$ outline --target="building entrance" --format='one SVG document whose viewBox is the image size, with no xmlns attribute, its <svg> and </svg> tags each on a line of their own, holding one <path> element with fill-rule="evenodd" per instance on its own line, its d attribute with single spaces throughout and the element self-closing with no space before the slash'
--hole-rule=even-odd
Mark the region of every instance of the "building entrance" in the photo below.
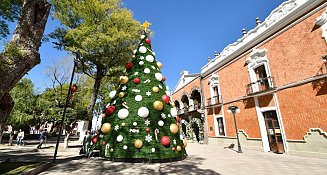
<svg viewBox="0 0 327 175">
<path fill-rule="evenodd" d="M 267 136 L 269 141 L 270 151 L 277 153 L 283 153 L 285 152 L 284 147 L 282 135 L 278 120 L 277 115 L 275 110 L 271 111 L 262 112 L 265 119 L 266 128 L 267 132 Z"/>
</svg>

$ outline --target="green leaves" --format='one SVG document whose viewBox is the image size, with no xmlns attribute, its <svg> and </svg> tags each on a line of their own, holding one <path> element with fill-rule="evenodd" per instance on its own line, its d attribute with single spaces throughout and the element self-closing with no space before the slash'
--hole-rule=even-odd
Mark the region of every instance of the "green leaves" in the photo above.
<svg viewBox="0 0 327 175">
<path fill-rule="evenodd" d="M 22 0 L 1 0 L 0 7 L 0 36 L 4 38 L 6 38 L 9 34 L 9 30 L 7 22 L 14 22 L 14 20 L 18 19 L 20 14 L 20 12 L 22 5 Z"/>
</svg>

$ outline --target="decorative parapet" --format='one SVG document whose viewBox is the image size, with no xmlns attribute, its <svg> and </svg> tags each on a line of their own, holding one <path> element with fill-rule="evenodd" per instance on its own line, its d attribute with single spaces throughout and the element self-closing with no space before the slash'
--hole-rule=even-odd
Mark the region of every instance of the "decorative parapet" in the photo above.
<svg viewBox="0 0 327 175">
<path fill-rule="evenodd" d="M 260 24 L 258 24 L 255 28 L 251 30 L 240 39 L 224 48 L 222 52 L 204 66 L 201 69 L 201 75 L 205 76 L 214 70 L 227 63 L 234 58 L 239 54 L 256 45 L 260 42 L 265 38 L 278 31 L 282 28 L 288 23 L 302 15 L 313 7 L 324 1 L 322 0 L 317 0 L 313 1 L 309 0 L 288 0 L 275 9 L 271 13 L 265 20 L 265 21 Z"/>
<path fill-rule="evenodd" d="M 327 44 L 327 8 L 326 11 L 320 16 L 316 19 L 315 24 L 317 26 L 321 27 L 322 31 L 322 36 L 325 40 Z"/>
<path fill-rule="evenodd" d="M 304 137 L 304 140 L 307 141 L 308 136 L 312 135 L 312 133 L 319 133 L 319 136 L 320 134 L 323 138 L 327 139 L 327 133 L 322 130 L 323 129 L 317 128 L 311 128 L 310 127 L 309 132 L 308 131 Z"/>
</svg>

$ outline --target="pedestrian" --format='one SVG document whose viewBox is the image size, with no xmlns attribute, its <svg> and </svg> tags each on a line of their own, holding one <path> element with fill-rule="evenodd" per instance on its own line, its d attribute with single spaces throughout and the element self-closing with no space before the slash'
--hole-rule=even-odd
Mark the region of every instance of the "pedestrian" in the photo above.
<svg viewBox="0 0 327 175">
<path fill-rule="evenodd" d="M 89 153 L 90 144 L 91 140 L 91 135 L 89 131 L 87 130 L 85 134 L 86 134 L 83 140 L 83 146 L 84 156 L 85 156 L 87 157 Z"/>
<path fill-rule="evenodd" d="M 40 149 L 46 138 L 46 133 L 42 128 L 40 132 L 40 137 L 39 138 L 40 142 L 37 147 L 39 149 Z"/>
<path fill-rule="evenodd" d="M 23 143 L 24 133 L 25 132 L 21 130 L 23 129 L 19 129 L 19 132 L 16 139 L 16 146 L 17 146 Z"/>
</svg>

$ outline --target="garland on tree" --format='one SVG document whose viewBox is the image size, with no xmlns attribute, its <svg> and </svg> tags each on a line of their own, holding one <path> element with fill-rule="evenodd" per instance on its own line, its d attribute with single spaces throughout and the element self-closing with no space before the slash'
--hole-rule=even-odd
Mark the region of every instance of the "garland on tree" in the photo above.
<svg viewBox="0 0 327 175">
<path fill-rule="evenodd" d="M 141 41 L 136 51 L 134 51 L 134 58 L 126 64 L 126 75 L 120 78 L 120 84 L 117 90 L 109 92 L 110 101 L 103 112 L 102 126 L 98 134 L 92 138 L 92 145 L 91 150 L 96 149 L 100 150 L 100 156 L 113 160 L 119 161 L 142 162 L 146 161 L 157 162 L 180 160 L 186 157 L 186 153 L 185 148 L 188 143 L 180 138 L 179 124 L 176 121 L 177 112 L 168 94 L 170 94 L 164 82 L 166 79 L 161 73 L 162 64 L 155 59 L 155 54 L 152 50 L 151 45 L 151 41 L 147 35 L 147 29 L 151 23 L 145 22 L 143 25 L 145 29 L 144 33 L 141 37 Z"/>
</svg>

